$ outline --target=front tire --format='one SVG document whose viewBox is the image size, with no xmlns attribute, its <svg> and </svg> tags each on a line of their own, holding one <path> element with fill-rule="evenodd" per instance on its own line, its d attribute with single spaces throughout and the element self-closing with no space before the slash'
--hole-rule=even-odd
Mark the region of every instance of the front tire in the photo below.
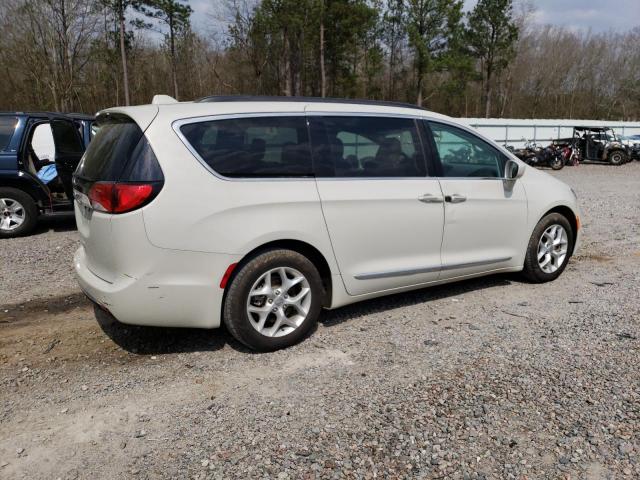
<svg viewBox="0 0 640 480">
<path fill-rule="evenodd" d="M 563 168 L 564 166 L 564 160 L 563 158 L 558 156 L 559 157 L 555 157 L 551 160 L 550 165 L 553 170 L 559 170 Z"/>
<path fill-rule="evenodd" d="M 33 230 L 37 222 L 38 214 L 37 207 L 32 197 L 24 191 L 14 188 L 4 187 L 0 189 L 0 238 L 12 238 L 28 234 Z"/>
<path fill-rule="evenodd" d="M 239 341 L 251 349 L 262 351 L 273 351 L 294 345 L 306 337 L 315 325 L 321 310 L 324 291 L 321 278 L 317 270 L 308 258 L 295 251 L 282 249 L 272 249 L 259 254 L 239 268 L 227 290 L 223 308 L 223 321 L 230 333 Z"/>
<path fill-rule="evenodd" d="M 525 258 L 523 274 L 529 280 L 536 283 L 541 283 L 555 280 L 565 269 L 572 251 L 575 240 L 571 226 L 566 217 L 558 213 L 552 213 L 542 218 L 534 230 L 529 241 Z"/>
<path fill-rule="evenodd" d="M 616 151 L 611 152 L 608 157 L 609 162 L 613 165 L 618 166 L 624 164 L 628 162 L 628 158 L 625 152 L 624 152 L 620 150 L 616 150 Z"/>
</svg>

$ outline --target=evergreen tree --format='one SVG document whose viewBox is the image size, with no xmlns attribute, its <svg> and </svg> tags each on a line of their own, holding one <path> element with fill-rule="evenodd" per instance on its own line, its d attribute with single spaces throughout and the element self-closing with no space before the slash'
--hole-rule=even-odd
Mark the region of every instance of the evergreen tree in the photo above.
<svg viewBox="0 0 640 480">
<path fill-rule="evenodd" d="M 458 30 L 461 19 L 462 0 L 407 0 L 407 31 L 410 45 L 414 52 L 414 65 L 416 76 L 416 104 L 423 105 L 425 91 L 424 82 L 427 74 L 438 70 L 444 57 L 450 52 L 450 38 L 453 30 Z"/>
<path fill-rule="evenodd" d="M 189 31 L 190 27 L 190 17 L 193 11 L 190 6 L 183 3 L 179 0 L 145 0 L 136 2 L 136 9 L 149 18 L 165 24 L 168 29 L 166 36 L 168 41 L 174 96 L 178 100 L 179 94 L 177 75 L 176 44 L 176 37 L 181 34 Z M 143 26 L 151 27 L 150 23 Z"/>
<path fill-rule="evenodd" d="M 513 17 L 513 0 L 480 0 L 468 15 L 468 29 L 467 36 L 469 46 L 475 57 L 479 60 L 483 83 L 482 90 L 482 103 L 485 117 L 488 118 L 491 114 L 492 89 L 494 80 L 515 56 L 515 46 L 519 34 L 519 30 Z"/>
</svg>

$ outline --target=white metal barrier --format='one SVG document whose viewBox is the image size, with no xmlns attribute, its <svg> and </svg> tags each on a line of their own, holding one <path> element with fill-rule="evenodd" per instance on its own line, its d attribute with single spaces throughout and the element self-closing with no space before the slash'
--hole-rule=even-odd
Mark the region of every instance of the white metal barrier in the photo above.
<svg viewBox="0 0 640 480">
<path fill-rule="evenodd" d="M 459 121 L 476 129 L 483 134 L 500 144 L 522 147 L 527 139 L 542 145 L 550 144 L 552 140 L 560 138 L 571 138 L 574 126 L 596 127 L 611 127 L 618 135 L 633 135 L 640 134 L 640 122 L 613 122 L 590 120 L 574 120 L 560 119 L 556 120 L 528 119 L 495 119 L 473 118 L 460 118 Z"/>
</svg>

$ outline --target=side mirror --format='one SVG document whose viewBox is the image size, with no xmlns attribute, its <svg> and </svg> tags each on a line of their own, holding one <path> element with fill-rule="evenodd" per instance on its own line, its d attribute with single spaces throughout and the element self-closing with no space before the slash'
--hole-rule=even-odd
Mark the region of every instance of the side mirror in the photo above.
<svg viewBox="0 0 640 480">
<path fill-rule="evenodd" d="M 505 178 L 511 180 L 515 180 L 521 177 L 524 173 L 524 166 L 521 165 L 513 160 L 509 159 L 506 163 L 505 168 Z"/>
</svg>

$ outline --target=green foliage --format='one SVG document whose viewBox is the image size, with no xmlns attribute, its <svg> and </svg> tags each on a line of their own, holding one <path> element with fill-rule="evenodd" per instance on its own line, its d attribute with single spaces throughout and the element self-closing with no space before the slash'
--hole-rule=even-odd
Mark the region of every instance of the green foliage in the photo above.
<svg viewBox="0 0 640 480">
<path fill-rule="evenodd" d="M 190 32 L 190 17 L 193 11 L 189 5 L 183 3 L 179 0 L 141 0 L 135 2 L 134 6 L 138 11 L 151 20 L 155 20 L 166 25 L 168 29 L 165 38 L 168 48 L 171 66 L 173 89 L 174 96 L 177 100 L 179 91 L 177 74 L 176 43 L 176 37 L 180 36 L 183 40 L 189 36 Z M 138 21 L 137 28 L 153 28 L 153 24 Z"/>
<path fill-rule="evenodd" d="M 358 84 L 359 71 L 358 67 L 362 60 L 372 53 L 378 46 L 378 32 L 373 32 L 377 26 L 379 18 L 379 12 L 364 0 L 328 0 L 326 7 L 326 53 L 327 65 L 330 78 L 330 91 L 332 95 L 353 97 L 358 95 L 360 88 Z"/>
<path fill-rule="evenodd" d="M 169 28 L 175 32 L 187 28 L 190 23 L 190 17 L 193 12 L 192 8 L 188 5 L 179 0 L 147 0 L 139 1 L 131 2 L 135 8 L 141 13 L 150 19 L 154 19 L 166 24 Z"/>
<path fill-rule="evenodd" d="M 365 0 L 263 0 L 248 14 L 244 14 L 238 9 L 229 30 L 231 40 L 230 48 L 243 66 L 253 71 L 257 81 L 253 88 L 254 93 L 273 93 L 289 95 L 319 95 L 321 90 L 320 79 L 320 32 L 322 23 L 324 30 L 324 63 L 329 75 L 329 94 L 336 96 L 349 96 L 364 95 L 366 91 L 380 96 L 380 86 L 373 85 L 371 72 L 381 68 L 382 55 L 377 27 L 378 11 Z"/>
<path fill-rule="evenodd" d="M 262 0 L 247 12 L 237 8 L 229 30 L 231 40 L 229 49 L 239 68 L 251 71 L 255 77 L 255 83 L 241 87 L 244 92 L 248 88 L 254 93 L 294 95 L 318 95 L 321 90 L 321 54 L 327 76 L 326 90 L 329 96 L 388 98 L 432 103 L 432 99 L 452 110 L 466 110 L 466 97 L 469 84 L 481 78 L 475 68 L 482 51 L 469 43 L 483 23 L 478 21 L 492 3 L 482 0 L 474 12 L 474 30 L 467 32 L 462 0 Z M 320 44 L 320 29 L 324 32 L 323 50 Z M 501 48 L 502 36 L 500 32 L 496 44 Z"/>
<path fill-rule="evenodd" d="M 462 0 L 407 0 L 407 28 L 409 43 L 414 52 L 414 62 L 416 77 L 416 85 L 417 103 L 422 104 L 424 92 L 423 88 L 424 78 L 427 73 L 441 70 L 443 66 L 451 63 L 454 56 L 459 53 L 453 48 L 453 40 L 460 32 L 462 16 Z"/>
<path fill-rule="evenodd" d="M 467 40 L 472 54 L 479 59 L 483 78 L 483 102 L 486 118 L 491 115 L 491 100 L 494 77 L 502 72 L 515 57 L 515 46 L 518 39 L 519 31 L 513 17 L 513 5 L 512 0 L 479 0 L 474 8 L 468 15 L 468 21 Z"/>
<path fill-rule="evenodd" d="M 518 38 L 518 29 L 513 18 L 513 5 L 512 0 L 479 0 L 474 8 L 468 15 L 468 27 L 467 37 L 470 48 L 475 56 L 487 62 L 491 62 L 496 71 L 505 68 L 515 55 L 515 45 Z"/>
<path fill-rule="evenodd" d="M 326 96 L 370 98 L 414 102 L 420 98 L 429 109 L 457 116 L 491 115 L 544 118 L 637 119 L 640 108 L 640 77 L 638 73 L 640 28 L 629 32 L 582 33 L 551 26 L 519 31 L 508 0 L 480 0 L 469 15 L 462 14 L 460 0 L 219 0 L 228 5 L 229 32 L 224 43 L 189 28 L 186 14 L 171 27 L 166 12 L 160 3 L 129 0 L 0 0 L 0 27 L 4 33 L 0 59 L 7 66 L 4 82 L 0 82 L 0 102 L 5 109 L 54 109 L 92 112 L 124 102 L 128 83 L 132 104 L 149 102 L 154 94 L 180 91 L 185 100 L 213 94 L 321 95 L 323 86 Z M 146 33 L 146 25 L 165 35 L 163 44 Z M 126 25 L 118 21 L 118 8 L 126 4 Z M 149 12 L 150 16 L 131 14 L 137 5 Z M 120 43 L 119 29 L 125 30 L 124 49 Z M 189 3 L 182 1 L 174 3 L 187 9 Z M 130 20 L 140 19 L 144 30 Z"/>
</svg>

